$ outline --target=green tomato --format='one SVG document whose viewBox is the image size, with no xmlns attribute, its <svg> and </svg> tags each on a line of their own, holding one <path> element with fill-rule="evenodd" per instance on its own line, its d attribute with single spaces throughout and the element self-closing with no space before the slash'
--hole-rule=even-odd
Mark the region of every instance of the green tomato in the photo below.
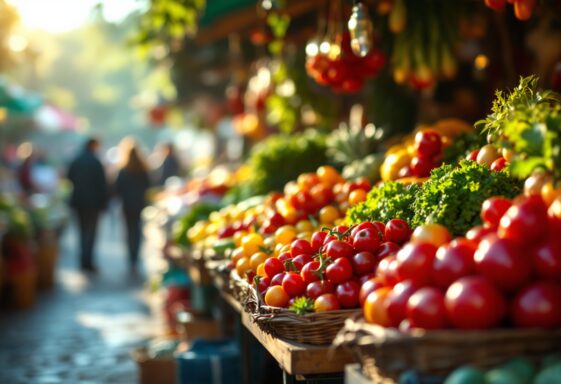
<svg viewBox="0 0 561 384">
<path fill-rule="evenodd" d="M 474 367 L 470 366 L 463 366 L 453 371 L 445 380 L 444 384 L 485 384 L 485 378 L 483 373 L 478 369 Z"/>
<path fill-rule="evenodd" d="M 542 370 L 534 380 L 534 384 L 556 384 L 561 383 L 561 363 L 557 363 L 546 368 Z"/>
<path fill-rule="evenodd" d="M 515 376 L 521 379 L 524 384 L 530 384 L 532 379 L 535 374 L 535 368 L 531 361 L 526 358 L 519 357 L 511 360 L 501 366 L 501 368 L 511 371 Z"/>
<path fill-rule="evenodd" d="M 505 369 L 498 368 L 488 371 L 485 376 L 485 384 L 524 384 L 524 381 L 513 372 L 513 371 Z"/>
</svg>

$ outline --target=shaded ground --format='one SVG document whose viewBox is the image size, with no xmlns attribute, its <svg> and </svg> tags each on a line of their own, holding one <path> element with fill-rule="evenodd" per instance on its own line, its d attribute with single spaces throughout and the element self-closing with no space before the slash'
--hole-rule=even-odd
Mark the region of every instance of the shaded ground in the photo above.
<svg viewBox="0 0 561 384">
<path fill-rule="evenodd" d="M 0 311 L 0 383 L 133 383 L 137 382 L 136 366 L 129 354 L 131 348 L 139 344 L 154 332 L 154 326 L 142 299 L 143 279 L 129 275 L 120 225 L 114 218 L 104 217 L 98 241 L 97 254 L 98 275 L 87 277 L 77 270 L 76 242 L 78 237 L 73 227 L 69 227 L 62 239 L 58 273 L 56 286 L 50 291 L 40 293 L 35 306 L 30 311 Z"/>
</svg>

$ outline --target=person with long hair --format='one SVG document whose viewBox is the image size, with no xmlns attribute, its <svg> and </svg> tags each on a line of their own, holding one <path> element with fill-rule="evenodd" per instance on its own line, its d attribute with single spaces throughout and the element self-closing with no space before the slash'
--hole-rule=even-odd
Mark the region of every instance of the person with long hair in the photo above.
<svg viewBox="0 0 561 384">
<path fill-rule="evenodd" d="M 133 273 L 137 271 L 139 252 L 141 240 L 141 212 L 147 203 L 146 198 L 146 193 L 150 185 L 148 170 L 139 148 L 136 142 L 130 138 L 126 138 L 121 143 L 120 147 L 121 151 L 122 163 L 118 172 L 114 185 L 114 192 L 118 198 L 122 201 L 122 207 L 123 215 L 125 220 L 127 241 L 130 268 Z"/>
</svg>

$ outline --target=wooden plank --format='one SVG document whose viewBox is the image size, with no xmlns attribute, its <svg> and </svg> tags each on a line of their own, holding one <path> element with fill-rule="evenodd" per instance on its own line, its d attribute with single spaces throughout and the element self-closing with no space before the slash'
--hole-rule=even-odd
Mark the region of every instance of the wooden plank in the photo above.
<svg viewBox="0 0 561 384">
<path fill-rule="evenodd" d="M 242 312 L 242 323 L 267 350 L 275 359 L 284 371 L 291 375 L 305 375 L 335 373 L 343 372 L 346 365 L 354 362 L 351 352 L 340 348 L 331 348 L 328 346 L 319 346 L 304 344 L 276 338 L 262 331 L 252 320 L 249 314 Z"/>
</svg>

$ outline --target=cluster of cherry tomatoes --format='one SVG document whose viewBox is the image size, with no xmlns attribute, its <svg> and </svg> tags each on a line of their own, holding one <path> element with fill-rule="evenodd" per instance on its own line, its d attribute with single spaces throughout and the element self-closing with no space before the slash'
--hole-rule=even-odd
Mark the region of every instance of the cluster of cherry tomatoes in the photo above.
<svg viewBox="0 0 561 384">
<path fill-rule="evenodd" d="M 559 236 L 561 228 L 561 218 L 558 207 L 552 204 L 549 208 L 540 195 L 518 197 L 513 201 L 500 197 L 491 198 L 485 201 L 482 207 L 481 215 L 484 225 L 473 228 L 462 238 L 452 239 L 443 226 L 438 232 L 422 239 L 413 237 L 396 255 L 385 259 L 390 265 L 384 269 L 379 267 L 377 276 L 373 283 L 377 287 L 367 297 L 364 306 L 364 314 L 367 321 L 388 327 L 433 329 L 451 328 L 464 329 L 488 329 L 501 326 L 554 328 L 561 326 L 561 240 Z M 427 230 L 421 226 L 414 232 Z"/>
<path fill-rule="evenodd" d="M 257 269 L 259 292 L 264 295 L 265 305 L 276 307 L 290 307 L 298 297 L 308 298 L 309 309 L 318 312 L 342 309 L 359 308 L 364 299 L 369 280 L 373 278 L 380 262 L 387 256 L 398 251 L 411 235 L 411 230 L 404 220 L 394 219 L 385 224 L 378 222 L 366 222 L 350 228 L 346 226 L 338 226 L 330 230 L 324 230 L 313 233 L 310 241 L 302 239 L 294 240 L 287 249 L 276 257 L 267 258 Z"/>
<path fill-rule="evenodd" d="M 418 132 L 415 136 L 413 146 L 413 156 L 411 159 L 410 164 L 403 167 L 399 173 L 399 177 L 407 177 L 411 176 L 420 177 L 429 177 L 432 169 L 436 168 L 441 165 L 443 156 L 443 146 L 441 134 L 431 129 L 427 129 Z"/>
<path fill-rule="evenodd" d="M 307 72 L 319 85 L 328 86 L 335 92 L 340 93 L 355 93 L 362 89 L 365 82 L 372 77 L 376 76 L 385 63 L 385 57 L 382 51 L 374 49 L 365 57 L 358 57 L 352 51 L 350 44 L 350 37 L 348 32 L 341 34 L 340 53 L 336 58 L 330 58 L 329 54 L 322 53 L 321 51 L 316 54 L 307 58 L 306 67 Z"/>
<path fill-rule="evenodd" d="M 507 149 L 503 149 L 501 153 L 496 147 L 491 144 L 487 144 L 479 149 L 473 150 L 467 157 L 468 160 L 476 161 L 479 164 L 485 165 L 489 166 L 492 171 L 500 171 L 504 169 L 508 164 L 513 155 L 512 150 Z"/>
</svg>

